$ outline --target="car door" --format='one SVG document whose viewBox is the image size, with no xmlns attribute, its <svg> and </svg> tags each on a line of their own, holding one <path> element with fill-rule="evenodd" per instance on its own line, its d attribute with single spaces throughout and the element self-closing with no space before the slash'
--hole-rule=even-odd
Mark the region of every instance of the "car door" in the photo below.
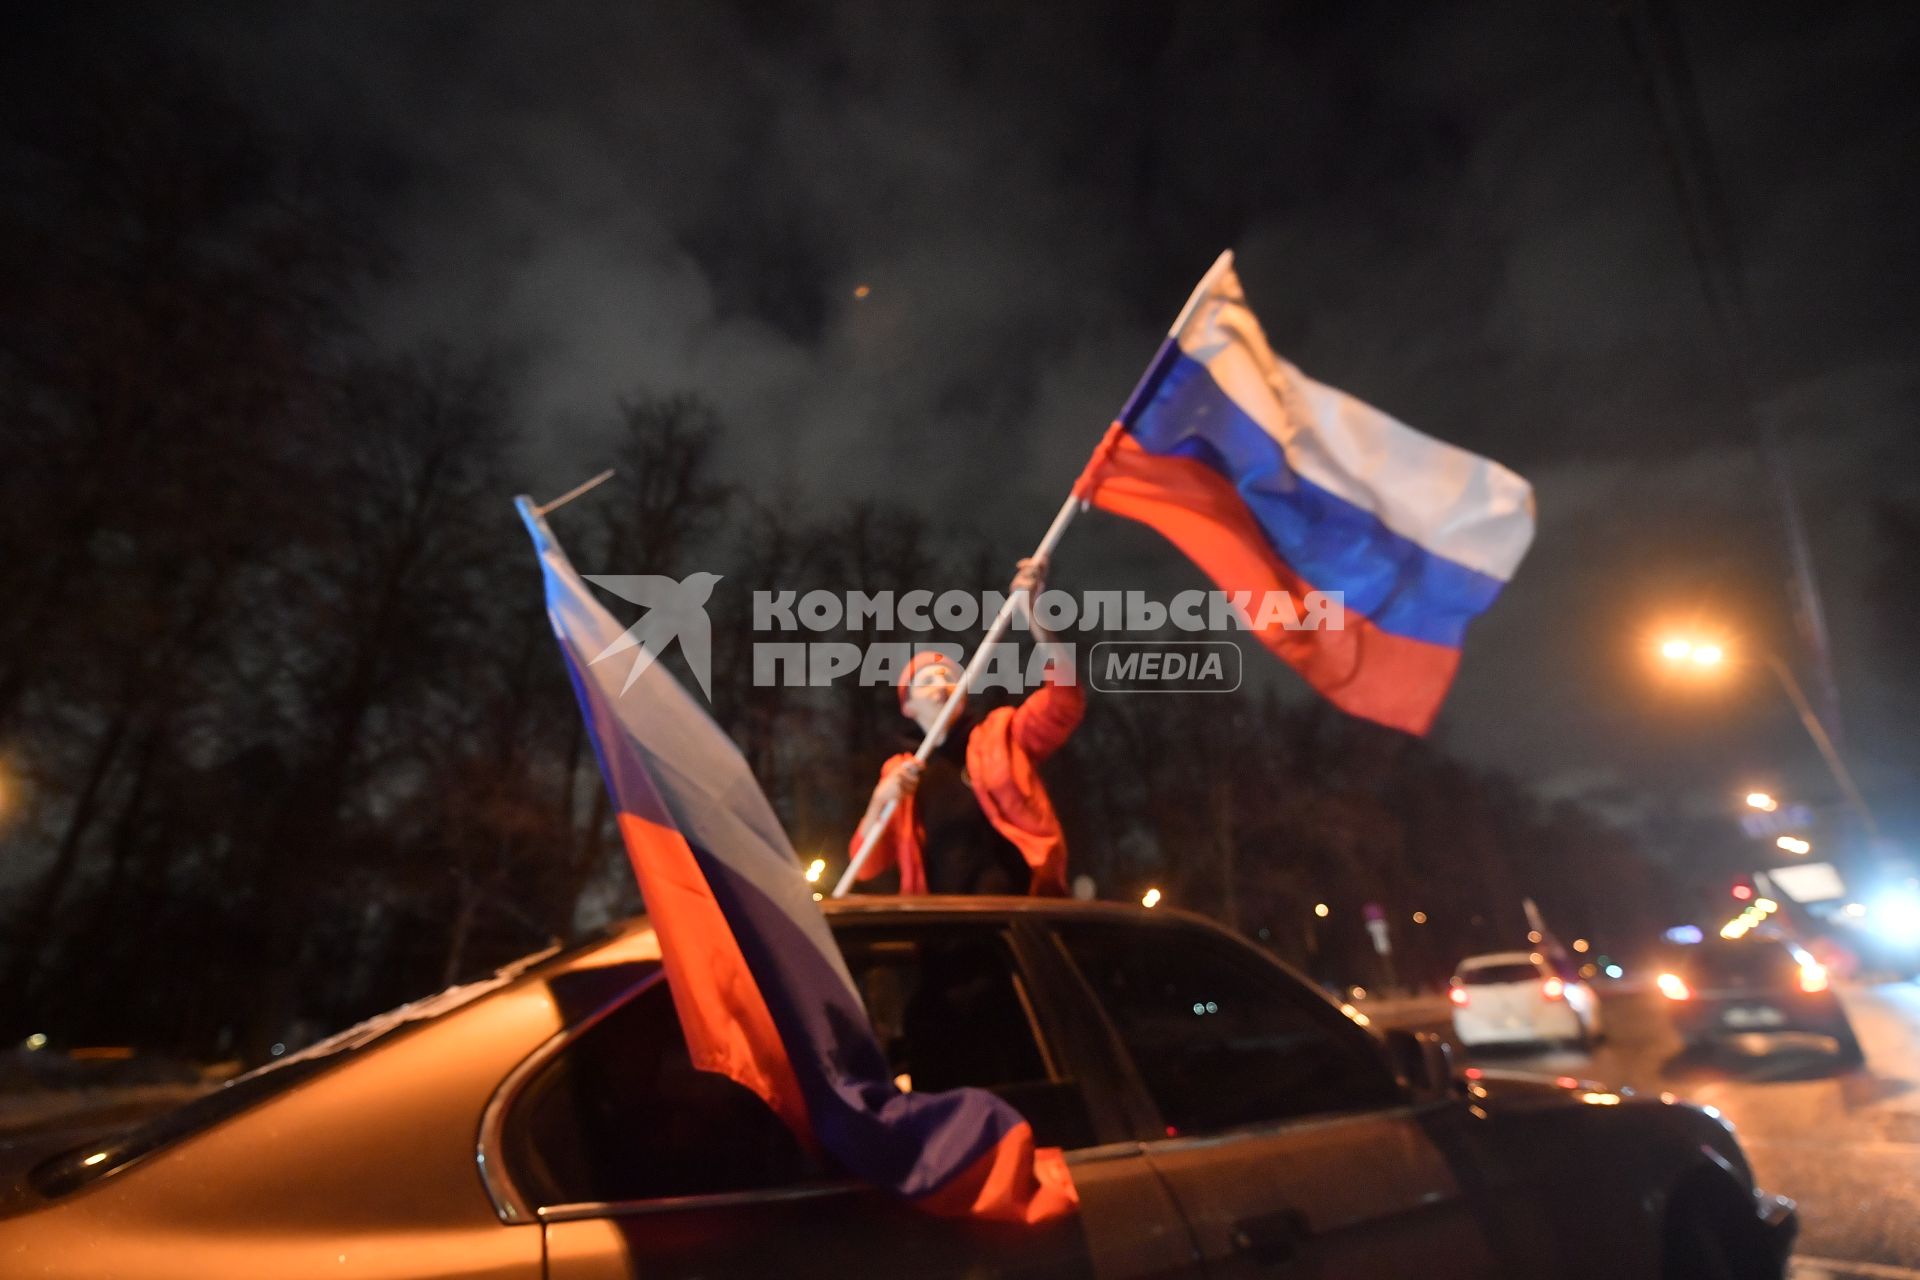
<svg viewBox="0 0 1920 1280">
<path fill-rule="evenodd" d="M 1475 1198 L 1463 1190 L 1461 1173 L 1434 1134 L 1434 1108 L 1416 1106 L 1394 1078 L 1374 1041 L 1334 1008 L 1242 942 L 1194 921 L 1061 920 L 1055 934 L 1107 1018 L 1159 1116 L 1161 1131 L 1143 1146 L 1185 1215 L 1209 1276 L 1476 1278 L 1506 1274 L 1493 1260 Z"/>
<path fill-rule="evenodd" d="M 1146 1278 L 1182 1274 L 1191 1264 L 1191 1247 L 1179 1215 L 1136 1144 L 1103 1142 L 1097 1107 L 1035 1023 L 1033 999 L 1007 929 L 1000 921 L 894 921 L 839 930 L 842 945 L 902 1088 L 929 1090 L 971 1085 L 992 1088 L 1028 1115 L 1040 1144 L 1067 1146 L 1082 1200 L 1081 1215 L 1032 1227 L 934 1218 L 811 1159 L 759 1099 L 725 1078 L 691 1069 L 664 982 L 637 992 L 565 1045 L 531 1077 L 505 1126 L 504 1156 L 544 1224 L 551 1280 L 785 1275 L 1035 1276 Z"/>
</svg>

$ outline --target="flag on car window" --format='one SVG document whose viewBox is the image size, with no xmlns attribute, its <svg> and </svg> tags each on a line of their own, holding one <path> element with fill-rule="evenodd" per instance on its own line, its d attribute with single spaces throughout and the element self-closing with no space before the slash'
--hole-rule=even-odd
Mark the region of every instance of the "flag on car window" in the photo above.
<svg viewBox="0 0 1920 1280">
<path fill-rule="evenodd" d="M 1534 533 L 1534 501 L 1529 483 L 1495 462 L 1434 439 L 1331 387 L 1315 382 L 1271 351 L 1226 253 L 1205 276 L 1081 478 L 1078 492 L 1094 506 L 1148 524 L 1170 540 L 1229 594 L 1341 593 L 1340 628 L 1291 629 L 1295 609 L 1254 616 L 1258 639 L 1343 710 L 1415 733 L 1428 729 L 1455 673 L 1467 624 L 1491 605 L 1523 557 Z"/>
<path fill-rule="evenodd" d="M 729 1077 L 759 1095 L 811 1150 L 823 1150 L 852 1173 L 938 1214 L 1036 1222 L 1075 1211 L 1077 1194 L 1058 1148 L 1035 1149 L 1030 1125 L 1012 1106 L 982 1089 L 905 1094 L 896 1087 L 853 982 L 784 831 L 737 748 L 661 663 L 650 663 L 629 679 L 630 662 L 600 662 L 625 634 L 621 625 L 593 598 L 529 499 L 517 503 L 541 558 L 548 609 L 663 956 L 663 964 L 694 1065 Z"/>
</svg>

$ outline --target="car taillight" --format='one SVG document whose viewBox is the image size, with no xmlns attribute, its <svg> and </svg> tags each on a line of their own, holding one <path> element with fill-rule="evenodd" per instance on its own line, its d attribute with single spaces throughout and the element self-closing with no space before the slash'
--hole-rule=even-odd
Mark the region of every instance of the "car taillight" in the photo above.
<svg viewBox="0 0 1920 1280">
<path fill-rule="evenodd" d="M 1466 1007 L 1469 1002 L 1468 993 L 1464 987 L 1456 985 L 1449 988 L 1449 999 L 1455 1006 Z"/>
<path fill-rule="evenodd" d="M 1670 973 L 1660 973 L 1656 980 L 1657 987 L 1666 998 L 1677 1001 L 1683 1001 L 1691 998 L 1692 992 L 1685 982 L 1677 975 Z"/>
<path fill-rule="evenodd" d="M 1563 980 L 1557 977 L 1549 977 L 1542 982 L 1542 996 L 1548 1000 L 1557 1000 L 1564 998 L 1565 986 Z"/>
<path fill-rule="evenodd" d="M 1829 978 L 1825 966 L 1818 963 L 1810 962 L 1800 966 L 1799 975 L 1799 984 L 1802 991 L 1810 994 L 1826 991 L 1829 986 Z"/>
</svg>

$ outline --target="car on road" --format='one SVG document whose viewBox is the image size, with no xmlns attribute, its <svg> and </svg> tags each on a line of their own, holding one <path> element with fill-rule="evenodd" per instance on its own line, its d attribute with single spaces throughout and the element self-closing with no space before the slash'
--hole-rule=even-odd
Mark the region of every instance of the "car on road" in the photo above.
<svg viewBox="0 0 1920 1280">
<path fill-rule="evenodd" d="M 1735 939 L 1709 936 L 1697 944 L 1677 949 L 1655 979 L 1677 1031 L 1690 1049 L 1706 1048 L 1735 1037 L 1797 1033 L 1831 1038 L 1837 1060 L 1848 1068 L 1864 1064 L 1864 1053 L 1825 966 L 1802 948 L 1782 937 L 1750 933 Z"/>
<path fill-rule="evenodd" d="M 1546 1043 L 1564 1043 L 1586 1050 L 1601 1034 L 1600 1002 L 1591 987 L 1575 973 L 1558 972 L 1542 952 L 1508 951 L 1468 957 L 1459 964 L 1449 986 L 1455 1037 L 1465 1047 Z"/>
<path fill-rule="evenodd" d="M 1701 1108 L 1573 1080 L 1452 1069 L 1443 1044 L 1402 1030 L 1377 1037 L 1264 952 L 1200 918 L 1169 910 L 1050 900 L 934 897 L 829 902 L 828 918 L 902 1089 L 990 1088 L 1025 1113 L 1040 1143 L 1065 1148 L 1081 1201 L 1078 1215 L 1035 1226 L 935 1218 L 845 1176 L 799 1144 L 753 1093 L 689 1064 L 653 933 L 642 919 L 585 945 L 542 955 L 352 1029 L 141 1125 L 0 1146 L 0 1274 L 52 1280 L 252 1277 L 529 1280 L 804 1275 L 1179 1277 L 1780 1277 L 1796 1224 L 1792 1202 L 1759 1192 L 1731 1128 Z"/>
</svg>

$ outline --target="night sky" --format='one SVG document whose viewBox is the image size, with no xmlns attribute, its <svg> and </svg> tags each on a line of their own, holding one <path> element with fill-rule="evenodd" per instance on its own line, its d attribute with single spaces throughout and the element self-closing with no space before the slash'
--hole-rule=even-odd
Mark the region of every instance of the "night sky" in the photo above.
<svg viewBox="0 0 1920 1280">
<path fill-rule="evenodd" d="M 200 58 L 281 128 L 329 140 L 370 219 L 404 264 L 372 301 L 382 336 L 493 346 L 524 361 L 522 416 L 534 441 L 527 487 L 553 493 L 603 464 L 583 444 L 621 392 L 698 390 L 730 421 L 728 469 L 763 496 L 896 498 L 1014 549 L 1036 537 L 1197 277 L 1228 246 L 1276 349 L 1306 370 L 1434 434 L 1499 458 L 1537 486 L 1540 536 L 1507 595 L 1475 629 L 1439 737 L 1461 755 L 1632 816 L 1666 803 L 1718 807 L 1752 778 L 1820 800 L 1832 789 L 1784 701 L 1758 669 L 1719 691 L 1682 695 L 1648 678 L 1642 643 L 1665 616 L 1725 618 L 1747 646 L 1793 647 L 1775 515 L 1717 347 L 1633 58 L 1607 3 L 1468 6 L 1361 3 L 1129 6 L 424 4 L 161 6 L 41 19 L 10 44 L 15 92 L 57 103 L 68 85 L 149 56 Z M 1920 684 L 1900 628 L 1916 611 L 1889 591 L 1910 555 L 1876 524 L 1876 503 L 1920 503 L 1920 177 L 1920 5 L 1675 3 L 1752 297 L 1765 402 L 1788 435 L 1835 641 L 1850 753 L 1872 800 L 1914 835 Z M 1195 574 L 1152 536 L 1096 515 L 1069 535 L 1059 585 L 1199 585 Z"/>
</svg>

